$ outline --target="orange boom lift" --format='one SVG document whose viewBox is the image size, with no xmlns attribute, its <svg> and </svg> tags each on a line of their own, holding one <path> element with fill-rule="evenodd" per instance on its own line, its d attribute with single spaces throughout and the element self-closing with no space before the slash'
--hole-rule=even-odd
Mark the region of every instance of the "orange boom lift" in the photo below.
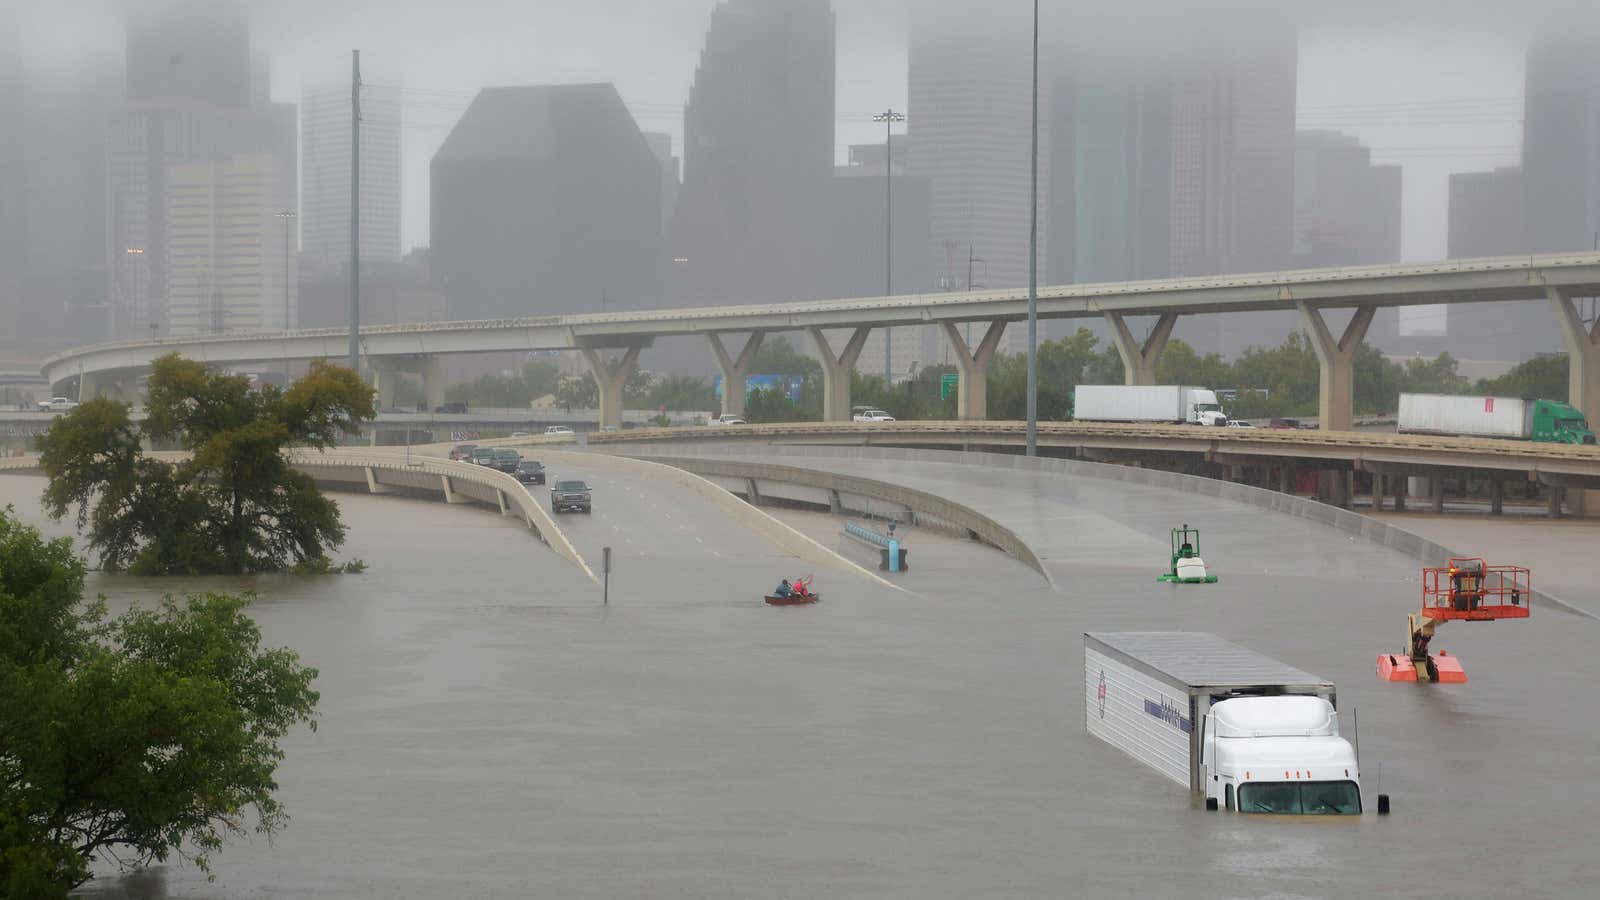
<svg viewBox="0 0 1600 900">
<path fill-rule="evenodd" d="M 1441 651 L 1430 655 L 1429 645 L 1438 627 L 1448 621 L 1482 622 L 1530 617 L 1531 575 L 1528 568 L 1515 566 L 1488 566 L 1482 558 L 1451 558 L 1447 567 L 1423 569 L 1422 609 L 1408 615 L 1408 633 L 1404 651 L 1399 654 L 1380 654 L 1377 659 L 1377 676 L 1386 681 L 1466 683 L 1467 677 L 1458 659 Z"/>
</svg>

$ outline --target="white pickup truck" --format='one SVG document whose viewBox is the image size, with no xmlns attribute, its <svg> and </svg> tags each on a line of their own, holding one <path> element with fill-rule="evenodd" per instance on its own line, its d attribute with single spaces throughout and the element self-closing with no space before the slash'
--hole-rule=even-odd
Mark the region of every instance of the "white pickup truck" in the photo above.
<svg viewBox="0 0 1600 900">
<path fill-rule="evenodd" d="M 876 422 L 893 422 L 897 420 L 884 410 L 873 408 L 858 408 L 852 416 L 854 422 L 865 422 L 869 423 Z"/>
<path fill-rule="evenodd" d="M 744 425 L 748 422 L 741 416 L 729 414 L 724 414 L 710 419 L 706 423 L 711 426 L 724 425 Z"/>
<path fill-rule="evenodd" d="M 68 398 L 64 397 L 54 397 L 46 401 L 39 401 L 37 405 L 39 410 L 45 412 L 66 412 L 74 409 L 78 407 L 79 403 Z"/>
</svg>

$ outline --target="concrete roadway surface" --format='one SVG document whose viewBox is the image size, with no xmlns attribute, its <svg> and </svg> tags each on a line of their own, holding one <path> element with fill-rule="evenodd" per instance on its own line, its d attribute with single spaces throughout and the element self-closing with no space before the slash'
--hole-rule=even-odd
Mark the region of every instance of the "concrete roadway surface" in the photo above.
<svg viewBox="0 0 1600 900">
<path fill-rule="evenodd" d="M 1472 682 L 1457 686 L 1382 685 L 1372 673 L 1376 653 L 1397 649 L 1418 593 L 1416 561 L 1311 523 L 1209 498 L 1065 477 L 1006 485 L 955 467 L 896 473 L 956 492 L 994 495 L 989 511 L 1047 538 L 1054 590 L 1035 572 L 986 547 L 909 532 L 913 566 L 898 591 L 840 575 L 818 576 L 826 600 L 815 607 L 771 609 L 757 599 L 783 558 L 719 559 L 693 539 L 703 525 L 682 487 L 615 480 L 596 465 L 595 514 L 560 517 L 587 555 L 599 541 L 640 548 L 640 579 L 620 560 L 610 608 L 600 609 L 596 589 L 512 522 L 481 509 L 391 497 L 340 496 L 352 534 L 346 552 L 372 564 L 364 576 L 242 580 L 263 594 L 256 611 L 269 643 L 290 645 L 321 670 L 321 729 L 291 736 L 278 781 L 293 820 L 277 841 L 236 843 L 217 856 L 217 883 L 175 863 L 133 879 L 105 878 L 85 893 L 110 897 L 1135 897 L 1587 897 L 1600 872 L 1591 837 L 1600 784 L 1595 738 L 1600 623 L 1540 608 L 1529 621 L 1443 628 L 1437 643 L 1462 657 Z M 1085 734 L 1081 632 L 1117 629 L 1208 629 L 1336 681 L 1345 713 L 1357 712 L 1369 802 L 1378 789 L 1394 795 L 1394 816 L 1292 821 L 1204 812 L 1181 789 Z M 1169 527 L 1185 520 L 1202 528 L 1206 558 L 1223 580 L 1210 586 L 1157 585 Z M 124 603 L 192 584 L 95 575 L 90 587 Z M 37 522 L 38 478 L 0 477 L 0 497 Z M 815 514 L 783 514 L 822 537 L 835 526 Z M 726 528 L 697 536 L 733 542 Z"/>
</svg>

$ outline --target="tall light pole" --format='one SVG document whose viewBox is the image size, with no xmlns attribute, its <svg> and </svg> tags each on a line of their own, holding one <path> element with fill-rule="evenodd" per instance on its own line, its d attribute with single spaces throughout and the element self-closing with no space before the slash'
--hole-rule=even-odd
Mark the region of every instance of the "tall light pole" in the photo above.
<svg viewBox="0 0 1600 900">
<path fill-rule="evenodd" d="M 1030 225 L 1027 357 L 1026 410 L 1027 417 L 1026 436 L 1026 455 L 1032 457 L 1037 455 L 1037 238 L 1038 202 L 1037 190 L 1038 158 L 1038 59 L 1039 7 L 1038 0 L 1033 1 L 1031 145 L 1030 164 Z"/>
<path fill-rule="evenodd" d="M 905 115 L 890 108 L 873 116 L 873 122 L 884 122 L 886 135 L 885 152 L 886 219 L 886 281 L 885 296 L 892 296 L 892 124 L 905 121 Z M 891 383 L 891 337 L 892 329 L 884 327 L 884 381 L 886 391 Z"/>
<path fill-rule="evenodd" d="M 350 275 L 351 289 L 348 358 L 348 365 L 359 377 L 359 287 L 360 255 L 359 247 L 360 145 L 360 126 L 361 118 L 360 103 L 361 81 L 359 62 L 359 50 L 352 50 L 352 103 L 350 229 Z"/>
</svg>

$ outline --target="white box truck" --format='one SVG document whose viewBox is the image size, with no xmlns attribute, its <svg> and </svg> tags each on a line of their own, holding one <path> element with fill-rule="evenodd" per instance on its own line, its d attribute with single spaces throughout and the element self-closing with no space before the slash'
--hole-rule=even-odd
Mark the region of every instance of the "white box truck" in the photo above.
<svg viewBox="0 0 1600 900">
<path fill-rule="evenodd" d="M 1339 733 L 1334 683 L 1205 632 L 1105 632 L 1084 634 L 1087 731 L 1205 799 L 1208 808 L 1261 814 L 1358 815 L 1363 810 L 1356 751 Z M 1379 812 L 1387 812 L 1386 798 L 1380 799 Z"/>
<path fill-rule="evenodd" d="M 1225 426 L 1228 421 L 1213 390 L 1202 388 L 1167 385 L 1159 386 L 1080 385 L 1075 388 L 1073 419 L 1087 421 L 1168 423 Z"/>
<path fill-rule="evenodd" d="M 1582 412 L 1564 402 L 1551 400 L 1469 395 L 1445 395 L 1401 393 L 1396 428 L 1401 433 L 1480 437 L 1576 444 L 1594 444 L 1596 439 Z"/>
</svg>

